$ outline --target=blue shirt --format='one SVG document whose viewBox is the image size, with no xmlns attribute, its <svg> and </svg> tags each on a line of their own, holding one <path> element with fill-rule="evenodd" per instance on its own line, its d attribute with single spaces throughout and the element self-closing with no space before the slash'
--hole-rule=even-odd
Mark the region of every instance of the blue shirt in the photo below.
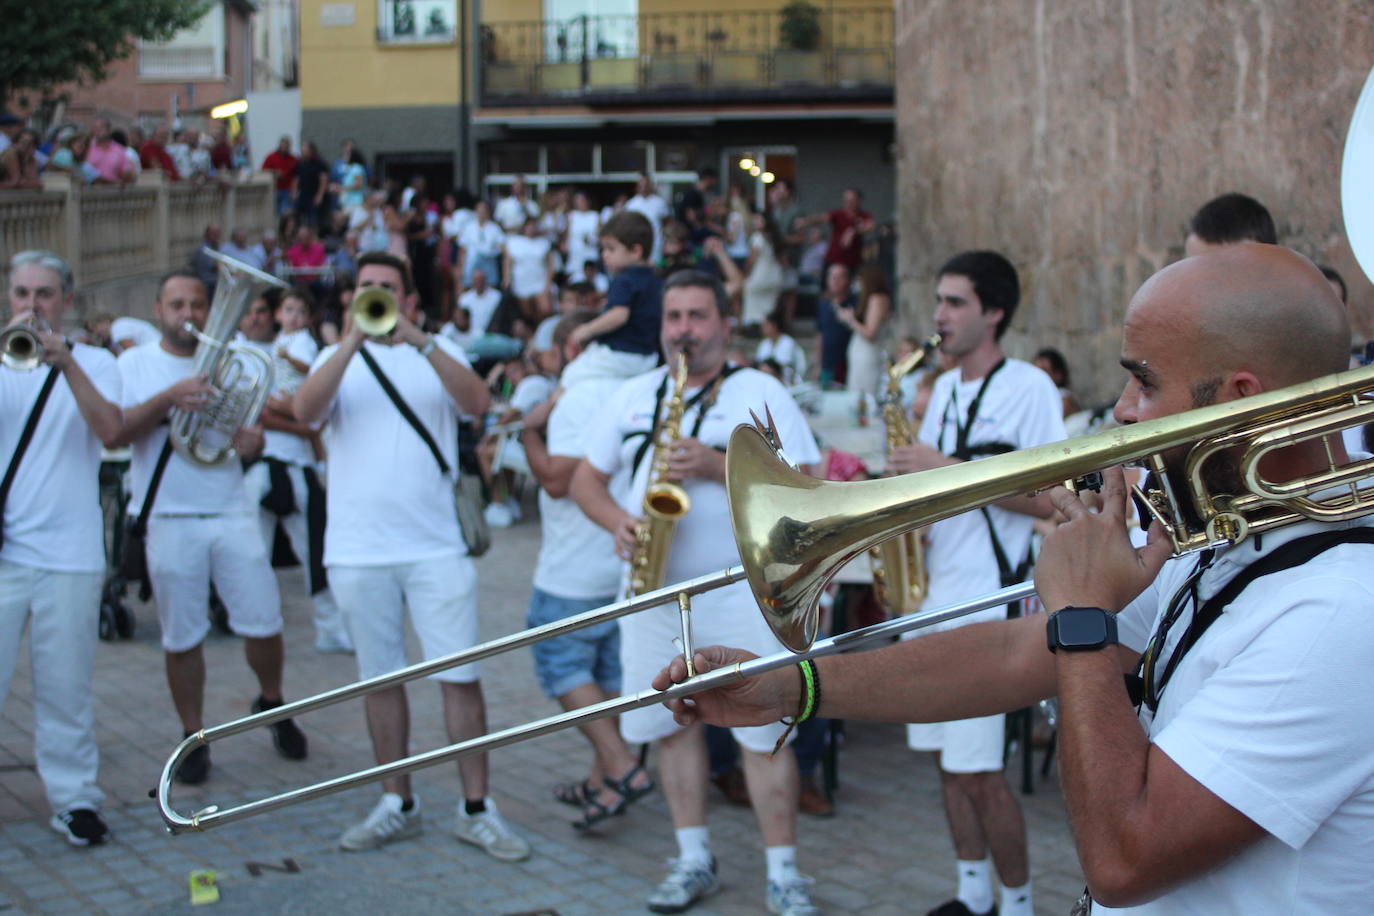
<svg viewBox="0 0 1374 916">
<path fill-rule="evenodd" d="M 629 317 L 624 325 L 597 338 L 598 342 L 614 350 L 642 354 L 654 354 L 658 352 L 662 313 L 662 282 L 650 267 L 638 265 L 625 268 L 612 278 L 607 295 L 607 308 L 622 306 L 629 308 Z"/>
<path fill-rule="evenodd" d="M 821 370 L 828 372 L 830 378 L 835 378 L 840 368 L 846 365 L 848 345 L 853 331 L 838 319 L 836 312 L 837 306 L 823 295 L 817 302 L 816 324 L 820 335 L 820 348 Z M 838 305 L 839 308 L 853 308 L 856 302 L 855 297 L 851 295 Z"/>
</svg>

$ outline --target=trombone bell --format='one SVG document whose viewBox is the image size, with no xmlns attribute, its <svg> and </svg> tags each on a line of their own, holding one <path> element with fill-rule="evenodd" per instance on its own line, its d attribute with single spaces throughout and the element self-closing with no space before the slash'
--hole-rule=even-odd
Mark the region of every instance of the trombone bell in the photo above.
<svg viewBox="0 0 1374 916">
<path fill-rule="evenodd" d="M 369 337 L 380 337 L 388 335 L 396 326 L 399 314 L 399 308 L 396 298 L 384 288 L 372 287 L 363 290 L 354 297 L 350 309 L 354 324 Z"/>
</svg>

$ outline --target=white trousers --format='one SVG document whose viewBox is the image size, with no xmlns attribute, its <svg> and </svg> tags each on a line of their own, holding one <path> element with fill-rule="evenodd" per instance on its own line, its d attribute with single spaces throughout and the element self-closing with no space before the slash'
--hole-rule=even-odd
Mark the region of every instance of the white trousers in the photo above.
<svg viewBox="0 0 1374 916">
<path fill-rule="evenodd" d="M 74 808 L 98 809 L 104 797 L 97 785 L 98 753 L 95 736 L 92 688 L 92 671 L 97 641 L 99 606 L 103 575 L 99 573 L 49 571 L 0 560 L 0 707 L 4 702 L 17 662 L 25 625 L 29 627 L 37 768 L 52 809 L 58 813 Z"/>
<path fill-rule="evenodd" d="M 270 489 L 270 477 L 267 463 L 259 460 L 245 473 L 245 484 L 250 499 L 258 516 L 264 547 L 270 560 L 274 543 L 275 527 L 279 521 L 295 555 L 299 561 L 305 593 L 311 596 L 314 608 L 314 622 L 317 641 L 323 641 L 351 645 L 342 614 L 329 586 L 311 595 L 311 559 L 308 526 L 305 508 L 309 496 L 302 467 L 286 464 L 287 476 L 292 489 L 293 502 L 297 510 L 284 517 L 260 507 L 260 501 Z"/>
</svg>

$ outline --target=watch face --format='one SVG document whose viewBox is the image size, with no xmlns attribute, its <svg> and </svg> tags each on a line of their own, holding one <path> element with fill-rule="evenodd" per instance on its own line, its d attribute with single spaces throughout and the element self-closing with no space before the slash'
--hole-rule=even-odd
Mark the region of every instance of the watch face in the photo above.
<svg viewBox="0 0 1374 916">
<path fill-rule="evenodd" d="M 1108 641 L 1106 614 L 1101 610 L 1089 608 L 1080 609 L 1074 608 L 1063 610 L 1056 615 L 1059 645 L 1066 647 L 1095 647 L 1105 645 Z"/>
</svg>

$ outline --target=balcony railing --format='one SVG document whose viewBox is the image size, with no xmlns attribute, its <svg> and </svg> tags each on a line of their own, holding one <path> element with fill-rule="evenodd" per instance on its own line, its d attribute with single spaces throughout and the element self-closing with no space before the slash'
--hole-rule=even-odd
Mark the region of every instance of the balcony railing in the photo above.
<svg viewBox="0 0 1374 916">
<path fill-rule="evenodd" d="M 765 98 L 891 98 L 893 82 L 893 8 L 889 6 L 828 11 L 817 8 L 809 40 L 796 41 L 797 29 L 778 10 L 648 14 L 639 16 L 586 16 L 564 21 L 489 23 L 483 26 L 481 99 L 484 105 L 548 104 L 557 102 L 606 104 L 654 101 L 726 101 Z"/>
</svg>

